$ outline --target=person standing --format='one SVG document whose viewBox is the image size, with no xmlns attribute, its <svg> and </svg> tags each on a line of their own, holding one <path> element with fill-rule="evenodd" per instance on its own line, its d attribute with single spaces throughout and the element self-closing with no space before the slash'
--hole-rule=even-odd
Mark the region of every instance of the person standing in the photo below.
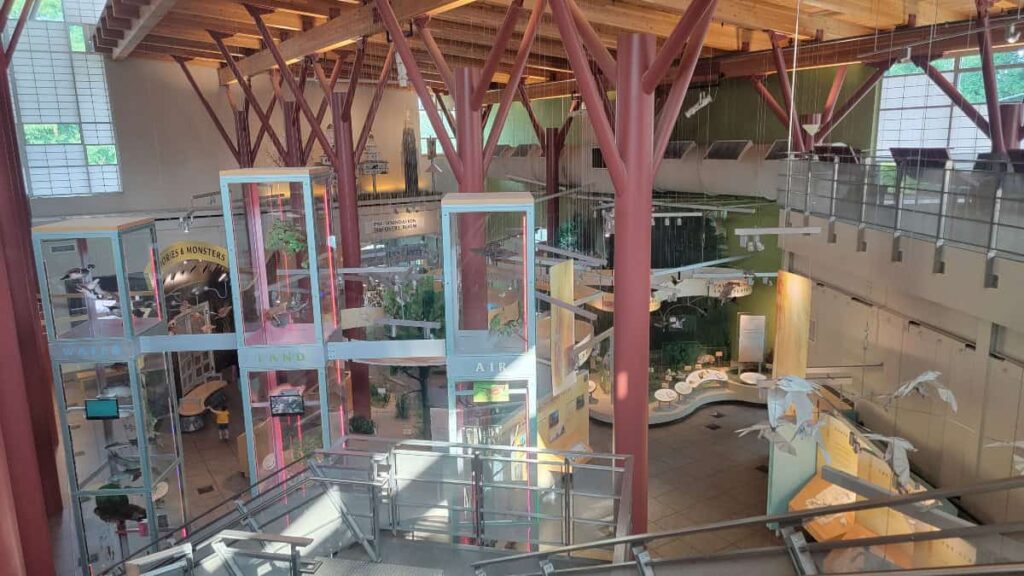
<svg viewBox="0 0 1024 576">
<path fill-rule="evenodd" d="M 230 413 L 227 407 L 225 405 L 219 409 L 211 407 L 210 410 L 214 413 L 217 426 L 219 439 L 223 441 L 227 441 L 230 439 L 229 435 Z"/>
</svg>

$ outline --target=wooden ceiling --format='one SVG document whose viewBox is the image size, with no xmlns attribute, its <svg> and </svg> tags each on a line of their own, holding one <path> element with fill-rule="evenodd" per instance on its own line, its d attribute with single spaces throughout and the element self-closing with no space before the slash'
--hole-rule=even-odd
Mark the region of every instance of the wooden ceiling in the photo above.
<svg viewBox="0 0 1024 576">
<path fill-rule="evenodd" d="M 819 57 L 800 57 L 808 65 L 827 65 L 860 58 L 865 47 L 893 47 L 913 33 L 919 43 L 922 34 L 939 34 L 946 23 L 957 23 L 967 31 L 976 12 L 974 0 L 801 0 L 799 23 L 796 27 L 798 0 L 719 0 L 704 53 L 715 61 L 714 75 L 745 75 L 772 72 L 770 59 L 759 53 L 770 48 L 767 30 L 800 39 L 803 53 L 820 52 Z M 220 81 L 226 85 L 234 80 L 209 32 L 219 33 L 245 75 L 255 75 L 274 68 L 274 63 L 241 0 L 109 0 L 92 39 L 98 51 L 109 53 L 116 61 L 130 56 L 158 58 L 182 57 L 221 68 Z M 367 79 L 377 78 L 387 52 L 386 38 L 372 6 L 356 0 L 245 0 L 245 4 L 271 10 L 264 18 L 287 60 L 296 61 L 311 53 L 330 60 L 338 50 L 353 50 L 358 37 L 368 37 L 363 76 Z M 512 0 L 391 0 L 398 18 L 407 26 L 412 16 L 429 15 L 429 29 L 452 66 L 482 66 Z M 629 31 L 651 32 L 664 40 L 692 0 L 576 0 L 605 45 L 614 49 L 618 34 Z M 549 13 L 544 15 L 525 70 L 527 85 L 570 86 L 572 77 L 558 30 Z M 515 34 L 504 54 L 494 82 L 506 82 L 521 33 L 536 0 L 525 0 Z M 411 43 L 427 83 L 443 89 L 441 78 L 417 35 Z M 999 0 L 993 3 L 993 14 L 1018 10 L 1016 0 Z M 845 54 L 842 59 L 828 57 L 830 53 Z M 347 62 L 340 77 L 348 78 Z M 840 41 L 860 37 L 857 43 Z"/>
</svg>

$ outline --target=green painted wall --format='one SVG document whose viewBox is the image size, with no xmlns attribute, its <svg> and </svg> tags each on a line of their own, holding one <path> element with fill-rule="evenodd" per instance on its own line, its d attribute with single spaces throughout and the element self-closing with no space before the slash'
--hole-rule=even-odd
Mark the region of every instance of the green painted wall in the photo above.
<svg viewBox="0 0 1024 576">
<path fill-rule="evenodd" d="M 770 143 L 777 139 L 787 138 L 785 128 L 766 106 L 746 78 L 725 79 L 717 86 L 706 88 L 714 97 L 714 102 L 689 119 L 684 119 L 681 113 L 673 138 L 694 140 L 701 144 L 717 140 L 736 139 L 750 139 L 757 143 Z M 878 88 L 876 87 L 831 134 L 831 141 L 844 142 L 861 149 L 873 148 L 876 118 Z M 820 112 L 828 95 L 836 71 L 827 68 L 802 71 L 797 74 L 794 90 L 797 113 Z M 837 107 L 843 103 L 875 69 L 864 65 L 854 65 L 849 67 Z M 776 76 L 772 75 L 767 81 L 768 88 L 782 105 Z M 696 101 L 699 90 L 690 90 L 683 106 L 684 111 Z"/>
</svg>

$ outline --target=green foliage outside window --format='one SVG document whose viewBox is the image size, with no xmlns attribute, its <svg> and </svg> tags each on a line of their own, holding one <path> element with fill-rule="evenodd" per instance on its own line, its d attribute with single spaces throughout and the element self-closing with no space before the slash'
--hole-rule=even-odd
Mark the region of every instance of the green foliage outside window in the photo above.
<svg viewBox="0 0 1024 576">
<path fill-rule="evenodd" d="M 117 154 L 114 145 L 95 145 L 93 146 L 86 146 L 87 161 L 88 165 L 112 165 L 117 164 Z"/>
<path fill-rule="evenodd" d="M 39 0 L 34 19 L 41 21 L 63 21 L 64 19 L 62 0 Z M 15 0 L 9 14 L 9 19 L 15 19 L 19 17 L 25 5 L 25 0 Z"/>
<path fill-rule="evenodd" d="M 83 25 L 71 24 L 68 28 L 70 49 L 74 52 L 87 52 L 87 47 Z"/>
<path fill-rule="evenodd" d="M 82 141 L 80 127 L 76 124 L 24 124 L 23 129 L 26 144 L 33 145 L 58 144 L 80 144 Z"/>
</svg>

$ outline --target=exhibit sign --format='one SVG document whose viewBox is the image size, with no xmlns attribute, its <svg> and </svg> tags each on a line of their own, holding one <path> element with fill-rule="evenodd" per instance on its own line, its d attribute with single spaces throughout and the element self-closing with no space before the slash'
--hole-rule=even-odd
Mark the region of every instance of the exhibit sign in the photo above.
<svg viewBox="0 0 1024 576">
<path fill-rule="evenodd" d="M 762 315 L 739 314 L 739 337 L 738 362 L 762 363 L 764 361 L 765 345 L 766 317 Z"/>
<path fill-rule="evenodd" d="M 406 209 L 396 208 L 387 207 L 378 211 L 360 214 L 360 234 L 362 242 L 372 242 L 432 234 L 437 234 L 439 230 L 439 212 L 436 208 L 426 209 L 414 206 Z"/>
<path fill-rule="evenodd" d="M 182 241 L 173 243 L 161 251 L 159 257 L 161 270 L 167 271 L 186 261 L 193 261 L 208 262 L 228 269 L 228 258 L 226 248 L 211 243 L 199 241 Z"/>
<path fill-rule="evenodd" d="M 242 348 L 238 350 L 239 363 L 242 368 L 248 370 L 279 370 L 314 369 L 323 367 L 326 361 L 323 346 L 315 344 L 310 345 L 274 346 L 255 346 Z"/>
<path fill-rule="evenodd" d="M 487 403 L 506 402 L 510 401 L 509 385 L 506 383 L 482 382 L 473 382 L 473 401 L 476 403 Z"/>
</svg>

